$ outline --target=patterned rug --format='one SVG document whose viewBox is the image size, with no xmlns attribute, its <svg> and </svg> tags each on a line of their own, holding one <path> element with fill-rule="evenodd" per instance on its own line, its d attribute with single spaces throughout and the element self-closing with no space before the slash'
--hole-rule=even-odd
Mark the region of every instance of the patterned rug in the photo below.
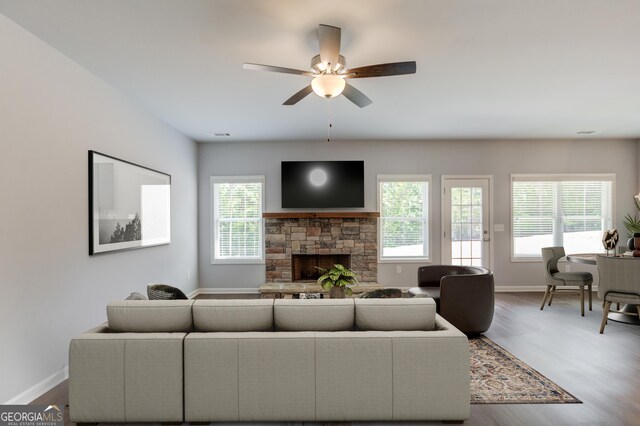
<svg viewBox="0 0 640 426">
<path fill-rule="evenodd" d="M 557 403 L 581 403 L 581 401 L 492 341 L 484 336 L 469 339 L 471 359 L 471 404 L 534 404 Z"/>
</svg>

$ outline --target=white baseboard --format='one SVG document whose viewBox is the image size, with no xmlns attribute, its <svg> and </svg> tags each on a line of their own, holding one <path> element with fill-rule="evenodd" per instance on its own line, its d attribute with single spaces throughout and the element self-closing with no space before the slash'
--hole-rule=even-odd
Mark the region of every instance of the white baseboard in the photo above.
<svg viewBox="0 0 640 426">
<path fill-rule="evenodd" d="M 546 289 L 546 285 L 541 286 L 495 286 L 495 292 L 544 292 Z"/>
<path fill-rule="evenodd" d="M 68 366 L 65 367 L 38 383 L 16 396 L 3 403 L 6 405 L 18 404 L 28 404 L 68 378 Z"/>
<path fill-rule="evenodd" d="M 191 298 L 194 296 L 202 294 L 255 294 L 259 293 L 258 288 L 199 288 L 188 294 L 188 297 Z"/>
<path fill-rule="evenodd" d="M 190 299 L 201 294 L 255 294 L 259 292 L 257 288 L 198 288 L 187 295 Z M 547 289 L 545 285 L 539 285 L 537 286 L 495 286 L 495 292 L 543 292 Z M 395 287 L 403 290 L 407 290 L 412 287 Z M 593 286 L 593 291 L 597 291 L 597 286 Z"/>
<path fill-rule="evenodd" d="M 546 285 L 541 286 L 495 286 L 495 292 L 546 292 Z M 591 291 L 597 292 L 599 286 L 593 286 Z M 564 287 L 558 287 L 558 289 L 562 289 Z M 572 289 L 574 288 L 570 287 Z"/>
</svg>

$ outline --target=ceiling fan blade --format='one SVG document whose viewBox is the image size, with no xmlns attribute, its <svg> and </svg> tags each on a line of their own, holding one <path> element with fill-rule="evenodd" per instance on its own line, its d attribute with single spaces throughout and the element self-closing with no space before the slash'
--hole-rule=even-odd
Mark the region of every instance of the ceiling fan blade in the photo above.
<svg viewBox="0 0 640 426">
<path fill-rule="evenodd" d="M 310 84 L 296 93 L 284 102 L 283 105 L 294 105 L 297 103 L 313 91 L 313 90 Z"/>
<path fill-rule="evenodd" d="M 341 35 L 341 29 L 337 27 L 321 24 L 319 26 L 319 35 L 320 57 L 321 61 L 326 64 L 330 64 L 331 68 L 334 68 L 339 62 Z"/>
<path fill-rule="evenodd" d="M 409 61 L 405 62 L 401 62 L 381 64 L 373 65 L 350 69 L 345 71 L 344 74 L 355 74 L 348 78 L 358 78 L 379 77 L 399 75 L 412 74 L 416 73 L 416 61 Z"/>
<path fill-rule="evenodd" d="M 346 83 L 345 87 L 342 93 L 345 97 L 355 104 L 361 108 L 365 107 L 372 103 L 370 99 L 360 91 L 348 83 Z"/>
<path fill-rule="evenodd" d="M 298 70 L 289 68 L 273 66 L 260 64 L 248 63 L 244 63 L 243 66 L 244 69 L 253 70 L 265 71 L 298 75 L 313 76 L 314 74 L 308 71 Z"/>
</svg>

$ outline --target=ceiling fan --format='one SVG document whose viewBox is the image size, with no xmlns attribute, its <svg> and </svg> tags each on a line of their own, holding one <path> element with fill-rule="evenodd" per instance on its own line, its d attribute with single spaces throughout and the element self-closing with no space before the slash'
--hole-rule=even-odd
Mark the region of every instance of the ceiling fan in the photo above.
<svg viewBox="0 0 640 426">
<path fill-rule="evenodd" d="M 311 71 L 306 71 L 288 68 L 250 63 L 244 63 L 242 68 L 249 69 L 299 75 L 314 77 L 311 83 L 286 100 L 282 105 L 294 105 L 304 98 L 313 91 L 320 97 L 331 98 L 341 94 L 361 108 L 373 103 L 370 99 L 360 91 L 348 83 L 346 79 L 378 77 L 409 74 L 415 74 L 417 62 L 413 61 L 379 64 L 350 69 L 346 68 L 346 60 L 340 53 L 341 29 L 334 26 L 319 24 L 319 39 L 320 53 L 311 59 Z"/>
</svg>

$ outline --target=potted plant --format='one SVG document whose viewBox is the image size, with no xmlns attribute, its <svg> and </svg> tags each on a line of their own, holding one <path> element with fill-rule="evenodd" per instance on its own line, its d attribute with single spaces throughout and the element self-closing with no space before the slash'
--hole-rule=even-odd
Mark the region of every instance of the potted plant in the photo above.
<svg viewBox="0 0 640 426">
<path fill-rule="evenodd" d="M 352 293 L 350 286 L 358 282 L 354 271 L 340 264 L 336 264 L 331 269 L 316 267 L 323 274 L 318 278 L 317 283 L 321 285 L 324 290 L 329 290 L 329 298 L 345 298 L 345 295 L 351 295 Z"/>
<path fill-rule="evenodd" d="M 639 249 L 639 247 L 636 247 L 634 243 L 634 238 L 640 237 L 640 219 L 638 219 L 637 214 L 632 215 L 628 212 L 624 219 L 624 224 L 627 229 L 629 233 L 628 236 L 630 237 L 627 243 L 629 250 L 633 251 Z M 637 211 L 640 211 L 640 194 L 634 196 L 634 203 Z"/>
</svg>

